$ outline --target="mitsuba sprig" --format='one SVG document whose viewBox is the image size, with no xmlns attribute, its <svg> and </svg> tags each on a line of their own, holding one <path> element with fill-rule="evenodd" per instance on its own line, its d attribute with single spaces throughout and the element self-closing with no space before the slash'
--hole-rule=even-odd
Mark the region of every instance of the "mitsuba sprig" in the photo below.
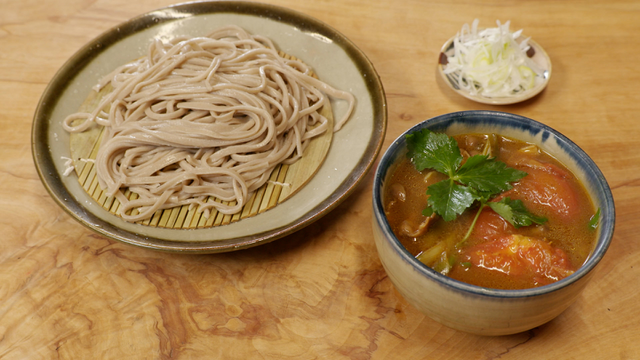
<svg viewBox="0 0 640 360">
<path fill-rule="evenodd" d="M 526 176 L 526 172 L 508 167 L 505 163 L 487 155 L 474 155 L 464 160 L 457 143 L 454 138 L 442 133 L 436 133 L 426 129 L 406 135 L 408 151 L 407 155 L 418 171 L 432 169 L 447 176 L 448 178 L 427 187 L 428 198 L 427 207 L 422 214 L 430 217 L 434 212 L 446 221 L 453 220 L 476 203 L 479 203 L 479 208 L 470 228 L 462 241 L 469 237 L 479 215 L 487 205 L 515 227 L 529 226 L 534 223 L 539 224 L 546 222 L 546 218 L 531 214 L 520 200 L 513 200 L 508 197 L 504 197 L 498 201 L 489 201 L 498 195 L 512 188 L 514 183 Z"/>
</svg>

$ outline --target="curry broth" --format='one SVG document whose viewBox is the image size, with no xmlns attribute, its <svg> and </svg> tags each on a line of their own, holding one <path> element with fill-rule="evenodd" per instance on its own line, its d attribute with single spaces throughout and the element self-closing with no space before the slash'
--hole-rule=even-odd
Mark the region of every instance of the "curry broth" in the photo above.
<svg viewBox="0 0 640 360">
<path fill-rule="evenodd" d="M 536 215 L 545 217 L 549 220 L 543 224 L 511 229 L 516 234 L 540 239 L 565 253 L 573 270 L 579 268 L 586 260 L 593 248 L 597 234 L 587 225 L 595 212 L 594 206 L 585 188 L 568 169 L 554 158 L 543 152 L 535 145 L 501 136 L 468 134 L 454 136 L 465 158 L 485 151 L 490 143 L 491 155 L 511 167 L 527 172 L 527 176 L 514 185 L 514 189 L 507 192 L 510 198 L 522 200 L 528 210 Z M 480 233 L 477 223 L 470 238 L 462 244 L 458 244 L 470 227 L 478 209 L 473 206 L 453 221 L 447 222 L 437 216 L 430 222 L 424 234 L 409 234 L 427 219 L 421 213 L 427 205 L 426 187 L 446 178 L 440 174 L 431 170 L 417 171 L 409 159 L 405 158 L 400 161 L 388 180 L 385 190 L 385 212 L 393 232 L 409 252 L 416 256 L 443 242 L 457 245 L 449 260 L 452 265 L 447 275 L 458 280 L 480 286 L 503 289 L 520 289 L 544 285 L 550 282 L 533 279 L 530 275 L 514 276 L 480 267 L 464 265 L 456 258 L 468 248 L 488 242 Z M 557 183 L 563 185 L 548 191 L 539 191 L 542 195 L 528 190 L 536 186 L 538 179 L 544 180 L 551 177 L 562 179 Z M 486 207 L 483 212 L 494 212 Z"/>
</svg>

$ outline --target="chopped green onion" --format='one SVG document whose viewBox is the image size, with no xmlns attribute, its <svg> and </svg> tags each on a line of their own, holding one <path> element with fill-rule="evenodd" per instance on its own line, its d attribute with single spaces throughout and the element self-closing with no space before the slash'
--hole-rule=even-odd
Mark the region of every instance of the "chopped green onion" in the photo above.
<svg viewBox="0 0 640 360">
<path fill-rule="evenodd" d="M 492 97 L 505 97 L 531 89 L 542 79 L 542 71 L 539 67 L 526 53 L 530 48 L 528 37 L 519 43 L 515 40 L 521 36 L 522 30 L 512 33 L 509 29 L 509 20 L 504 24 L 497 22 L 497 28 L 489 28 L 478 31 L 478 22 L 476 18 L 470 27 L 466 23 L 453 40 L 453 53 L 447 53 L 447 63 L 444 68 L 444 73 L 453 76 L 457 81 L 459 88 L 468 90 L 471 94 Z"/>
</svg>

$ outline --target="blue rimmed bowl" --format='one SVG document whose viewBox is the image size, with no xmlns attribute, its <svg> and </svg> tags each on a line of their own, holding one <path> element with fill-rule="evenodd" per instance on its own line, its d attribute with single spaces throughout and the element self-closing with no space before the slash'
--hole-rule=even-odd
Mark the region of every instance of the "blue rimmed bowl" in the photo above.
<svg viewBox="0 0 640 360">
<path fill-rule="evenodd" d="M 529 330 L 552 320 L 571 305 L 576 300 L 591 278 L 594 269 L 605 255 L 613 236 L 615 219 L 615 208 L 610 188 L 602 173 L 590 157 L 573 142 L 557 131 L 535 120 L 508 113 L 492 111 L 464 111 L 438 116 L 415 125 L 395 140 L 383 155 L 375 173 L 373 192 L 373 228 L 376 247 L 383 266 L 394 286 L 409 303 L 431 318 L 449 327 L 466 332 L 484 335 L 506 335 Z M 586 262 L 572 275 L 555 283 L 535 288 L 519 290 L 503 290 L 486 288 L 468 284 L 447 277 L 424 265 L 406 250 L 393 233 L 385 216 L 383 195 L 387 180 L 400 160 L 406 156 L 405 135 L 425 128 L 451 135 L 470 133 L 496 133 L 535 144 L 562 162 L 580 179 L 590 195 L 596 208 L 600 208 L 601 214 L 596 243 Z"/>
</svg>

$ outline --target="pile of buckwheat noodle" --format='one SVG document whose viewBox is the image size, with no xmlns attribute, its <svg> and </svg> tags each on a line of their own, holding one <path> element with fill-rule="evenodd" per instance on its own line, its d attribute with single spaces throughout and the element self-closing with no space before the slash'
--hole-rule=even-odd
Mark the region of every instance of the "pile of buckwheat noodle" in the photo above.
<svg viewBox="0 0 640 360">
<path fill-rule="evenodd" d="M 208 216 L 213 208 L 226 215 L 240 212 L 250 195 L 267 181 L 274 167 L 282 163 L 290 164 L 299 159 L 310 139 L 327 131 L 338 131 L 346 121 L 354 108 L 355 99 L 352 94 L 335 89 L 310 75 L 310 69 L 303 63 L 281 57 L 271 41 L 264 37 L 250 34 L 235 25 L 218 29 L 207 37 L 179 38 L 166 42 L 155 39 L 150 47 L 148 55 L 122 66 L 101 80 L 95 89 L 99 90 L 109 83 L 114 89 L 103 98 L 94 113 L 75 113 L 65 118 L 63 126 L 68 132 L 83 132 L 96 123 L 104 127 L 103 139 L 95 160 L 96 174 L 101 188 L 121 202 L 120 216 L 127 221 L 135 222 L 150 218 L 157 210 L 185 205 L 196 206 Z M 330 130 L 328 120 L 318 112 L 329 101 L 328 96 L 348 101 L 347 113 Z M 122 192 L 127 188 L 137 194 L 139 198 L 129 201 Z M 207 201 L 210 196 L 232 204 Z"/>
</svg>

